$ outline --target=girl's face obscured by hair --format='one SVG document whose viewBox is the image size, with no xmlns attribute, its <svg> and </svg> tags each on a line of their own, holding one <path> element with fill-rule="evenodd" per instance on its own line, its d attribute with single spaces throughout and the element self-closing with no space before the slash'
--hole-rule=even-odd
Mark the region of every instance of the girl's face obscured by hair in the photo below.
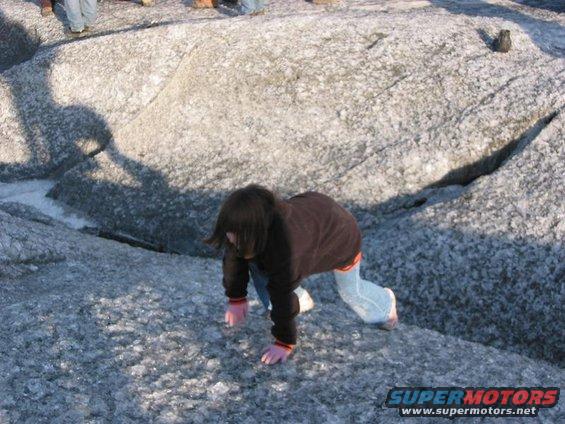
<svg viewBox="0 0 565 424">
<path fill-rule="evenodd" d="M 237 249 L 237 235 L 232 232 L 228 232 L 227 231 L 226 236 L 231 244 L 232 243 Z M 256 255 L 252 252 L 239 252 L 239 248 L 238 250 L 238 254 L 245 259 L 251 259 Z"/>
<path fill-rule="evenodd" d="M 218 248 L 229 242 L 236 247 L 239 256 L 248 259 L 261 254 L 264 250 L 268 241 L 269 231 L 277 200 L 276 196 L 270 191 L 258 185 L 249 185 L 230 194 L 223 204 L 220 210 L 212 236 L 204 241 Z"/>
</svg>

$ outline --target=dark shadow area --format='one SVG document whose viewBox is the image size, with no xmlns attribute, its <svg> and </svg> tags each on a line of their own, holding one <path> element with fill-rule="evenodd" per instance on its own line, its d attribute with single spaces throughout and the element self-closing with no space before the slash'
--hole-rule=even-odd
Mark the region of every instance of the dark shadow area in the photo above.
<svg viewBox="0 0 565 424">
<path fill-rule="evenodd" d="M 440 228 L 407 216 L 370 231 L 370 240 L 366 240 L 364 273 L 373 281 L 392 288 L 397 295 L 401 322 L 426 328 L 504 350 L 551 362 L 561 367 L 565 365 L 565 344 L 561 335 L 563 292 L 565 253 L 561 245 L 546 244 L 525 238 L 514 238 L 448 228 Z"/>
<path fill-rule="evenodd" d="M 31 59 L 35 54 L 39 47 L 40 43 L 39 37 L 27 30 L 22 26 L 16 23 L 9 21 L 0 9 L 0 72 L 6 71 L 11 67 Z"/>
<path fill-rule="evenodd" d="M 51 51 L 36 58 L 33 68 L 35 72 L 30 80 L 20 77 L 20 73 L 8 71 L 3 73 L 6 82 L 10 85 L 20 124 L 22 126 L 29 153 L 27 164 L 0 164 L 0 179 L 6 181 L 35 178 L 56 177 L 80 162 L 102 151 L 112 139 L 112 135 L 104 119 L 91 109 L 81 105 L 61 106 L 54 100 L 49 83 L 51 68 L 51 62 L 56 52 Z M 22 33 L 20 25 L 15 25 L 3 19 L 8 33 Z"/>
<path fill-rule="evenodd" d="M 490 50 L 494 52 L 495 51 L 494 44 L 495 38 L 490 36 L 487 32 L 482 29 L 477 30 L 477 32 L 485 44 Z"/>
<path fill-rule="evenodd" d="M 467 186 L 478 178 L 482 176 L 490 175 L 499 168 L 512 156 L 518 154 L 539 135 L 542 130 L 557 116 L 556 111 L 547 116 L 540 119 L 530 128 L 519 137 L 483 158 L 475 162 L 450 172 L 438 181 L 426 188 L 438 188 L 453 185 L 458 185 Z"/>
<path fill-rule="evenodd" d="M 565 57 L 565 47 L 561 45 L 552 45 L 547 42 L 549 37 L 555 40 L 565 40 L 565 28 L 557 22 L 543 20 L 500 5 L 492 4 L 482 1 L 475 1 L 470 3 L 445 0 L 430 0 L 433 5 L 443 8 L 453 14 L 461 14 L 476 17 L 494 17 L 503 19 L 518 24 L 527 33 L 530 38 L 538 47 L 542 51 L 552 56 L 560 58 Z"/>
<path fill-rule="evenodd" d="M 3 76 L 10 86 L 20 122 L 24 129 L 25 139 L 30 153 L 28 163 L 15 165 L 0 165 L 0 176 L 8 179 L 55 178 L 79 163 L 101 152 L 111 143 L 113 136 L 105 119 L 88 107 L 80 105 L 62 106 L 55 101 L 49 82 L 50 68 L 55 52 L 37 57 L 34 66 L 33 85 L 26 79 L 19 78 L 17 73 L 5 72 Z M 28 361 L 43 363 L 49 366 L 50 373 L 68 375 L 61 383 L 63 390 L 68 390 L 78 396 L 61 397 L 51 408 L 58 413 L 63 412 L 62 422 L 82 422 L 85 410 L 100 408 L 94 415 L 104 415 L 124 406 L 121 399 L 116 398 L 116 391 L 121 391 L 127 399 L 133 418 L 143 419 L 145 414 L 135 402 L 135 395 L 128 395 L 129 378 L 121 369 L 113 367 L 116 360 L 112 352 L 113 342 L 104 342 L 107 338 L 90 311 L 86 309 L 71 312 L 71 316 L 78 313 L 81 317 L 81 331 L 77 333 L 76 326 L 58 325 L 54 334 L 62 340 L 62 344 L 69 343 L 70 349 L 61 348 L 56 359 L 43 357 L 49 353 L 37 349 Z M 39 378 L 31 381 L 15 382 L 24 385 L 21 389 L 31 403 L 25 405 L 18 414 L 18 418 L 40 407 L 40 413 L 54 412 L 46 409 L 44 395 L 54 384 Z M 89 370 L 92 360 L 104 370 L 111 369 L 101 381 L 99 375 L 91 376 Z M 8 34 L 21 34 L 21 27 L 1 20 Z M 76 357 L 64 358 L 66 350 L 72 351 L 78 344 L 83 348 L 75 353 Z M 95 405 L 80 403 L 85 398 L 94 399 Z M 70 368 L 58 368 L 60 361 L 70 364 Z M 124 163 L 127 159 L 114 155 L 115 159 Z M 66 315 L 60 319 L 76 320 L 76 316 L 71 317 Z M 152 181 L 159 180 L 159 175 L 153 174 Z M 45 161 L 45 166 L 37 166 Z"/>
<path fill-rule="evenodd" d="M 515 3 L 519 4 L 526 5 L 533 8 L 537 8 L 559 13 L 565 13 L 565 2 L 562 0 L 511 0 Z"/>
</svg>

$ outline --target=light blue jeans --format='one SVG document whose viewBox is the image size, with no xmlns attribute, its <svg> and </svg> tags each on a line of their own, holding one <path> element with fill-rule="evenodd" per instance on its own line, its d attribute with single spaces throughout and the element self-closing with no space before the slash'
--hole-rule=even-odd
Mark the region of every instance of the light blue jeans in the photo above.
<svg viewBox="0 0 565 424">
<path fill-rule="evenodd" d="M 241 0 L 240 3 L 240 12 L 244 14 L 248 14 L 261 11 L 262 10 L 266 7 L 267 1 L 268 0 Z"/>
<path fill-rule="evenodd" d="M 249 268 L 251 277 L 257 294 L 266 311 L 271 309 L 270 299 L 269 294 L 267 289 L 268 279 L 259 269 L 256 263 L 252 262 L 249 262 Z"/>
<path fill-rule="evenodd" d="M 387 322 L 392 308 L 392 299 L 388 291 L 376 284 L 360 278 L 360 262 L 351 269 L 345 272 L 337 270 L 334 271 L 334 275 L 337 285 L 338 292 L 340 296 L 357 314 L 361 319 L 367 323 L 374 324 L 383 324 Z"/>
<path fill-rule="evenodd" d="M 92 26 L 96 20 L 97 12 L 97 0 L 65 0 L 64 4 L 71 31 L 76 32 L 80 32 L 84 30 L 85 26 Z"/>
<path fill-rule="evenodd" d="M 392 305 L 392 300 L 388 292 L 382 287 L 376 284 L 360 278 L 360 262 L 349 271 L 334 271 L 334 275 L 336 282 L 339 295 L 349 307 L 351 307 L 364 322 L 372 324 L 384 324 L 388 319 Z M 267 291 L 268 278 L 260 271 L 255 263 L 249 261 L 249 267 L 252 280 L 258 296 L 266 310 L 271 309 L 268 290 Z M 299 287 L 294 291 L 300 298 L 300 290 L 305 290 Z"/>
</svg>

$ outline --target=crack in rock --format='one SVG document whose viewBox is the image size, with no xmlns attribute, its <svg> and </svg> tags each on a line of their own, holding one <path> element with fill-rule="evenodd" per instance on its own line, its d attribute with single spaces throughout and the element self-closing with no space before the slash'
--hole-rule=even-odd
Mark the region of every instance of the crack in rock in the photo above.
<svg viewBox="0 0 565 424">
<path fill-rule="evenodd" d="M 472 163 L 451 171 L 438 181 L 428 186 L 427 188 L 439 188 L 454 185 L 467 186 L 480 177 L 490 175 L 504 165 L 509 158 L 519 153 L 540 134 L 543 129 L 557 116 L 558 112 L 552 112 L 552 113 L 538 120 L 519 137 L 511 141 L 497 150 L 482 158 Z"/>
</svg>

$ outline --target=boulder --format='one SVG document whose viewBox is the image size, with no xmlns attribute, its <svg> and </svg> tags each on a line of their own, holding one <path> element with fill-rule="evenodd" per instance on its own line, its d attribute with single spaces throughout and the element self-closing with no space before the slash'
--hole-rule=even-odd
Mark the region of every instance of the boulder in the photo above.
<svg viewBox="0 0 565 424">
<path fill-rule="evenodd" d="M 561 111 L 533 140 L 529 140 L 496 172 L 460 189 L 456 198 L 430 202 L 387 221 L 364 234 L 367 275 L 380 284 L 392 287 L 398 295 L 402 315 L 408 322 L 486 344 L 563 364 L 564 348 L 562 335 L 565 270 L 565 226 L 562 219 L 565 215 L 564 163 L 565 115 Z"/>
<path fill-rule="evenodd" d="M 485 158 L 495 157 L 494 163 L 542 119 L 552 115 L 562 103 L 560 65 L 551 54 L 539 49 L 519 23 L 509 22 L 517 46 L 504 58 L 490 50 L 477 30 L 495 32 L 499 18 L 486 19 L 447 14 L 442 8 L 386 13 L 374 12 L 352 17 L 347 15 L 295 16 L 291 19 L 218 21 L 202 26 L 191 24 L 146 29 L 140 33 L 167 39 L 169 31 L 185 31 L 187 53 L 156 98 L 131 121 L 113 132 L 113 140 L 104 151 L 64 174 L 51 195 L 90 214 L 106 228 L 125 231 L 137 237 L 164 244 L 172 251 L 209 254 L 200 241 L 210 230 L 222 199 L 234 189 L 249 183 L 260 183 L 277 190 L 284 196 L 312 189 L 326 193 L 355 210 L 379 215 L 417 202 L 415 195 L 462 168 L 470 179 L 482 174 Z"/>
<path fill-rule="evenodd" d="M 389 388 L 396 386 L 504 386 L 559 386 L 564 378 L 563 370 L 547 363 L 405 324 L 390 333 L 362 323 L 340 300 L 332 284 L 324 275 L 307 285 L 318 302 L 313 311 L 299 317 L 300 343 L 287 364 L 269 367 L 259 362 L 262 347 L 271 342 L 270 323 L 260 312 L 258 302 L 253 298 L 246 325 L 237 329 L 226 328 L 223 319 L 225 300 L 221 286 L 221 263 L 214 260 L 155 253 L 82 234 L 62 227 L 55 232 L 49 226 L 0 216 L 4 225 L 26 227 L 26 233 L 50 243 L 54 249 L 67 252 L 67 260 L 44 268 L 36 273 L 0 283 L 0 322 L 9 324 L 0 327 L 0 415 L 6 422 L 73 422 L 84 421 L 149 422 L 227 422 L 235 416 L 248 422 L 265 422 L 276 416 L 279 422 L 329 422 L 346 422 L 354 416 L 361 422 L 411 422 L 383 405 Z M 539 410 L 540 420 L 556 423 L 563 411 L 559 403 L 555 408 Z M 468 422 L 482 422 L 482 418 L 471 418 Z M 418 418 L 413 422 L 437 422 Z"/>
<path fill-rule="evenodd" d="M 113 36 L 85 39 L 75 43 L 65 43 L 42 48 L 29 59 L 0 73 L 0 181 L 5 182 L 25 179 L 55 176 L 103 150 L 112 139 L 112 133 L 139 114 L 154 98 L 163 87 L 185 52 L 185 32 L 172 30 L 165 35 L 156 33 L 142 35 L 133 31 Z M 0 30 L 12 34 L 25 34 L 23 27 L 11 21 L 3 21 L 0 14 Z M 17 49 L 23 55 L 25 49 Z"/>
</svg>

